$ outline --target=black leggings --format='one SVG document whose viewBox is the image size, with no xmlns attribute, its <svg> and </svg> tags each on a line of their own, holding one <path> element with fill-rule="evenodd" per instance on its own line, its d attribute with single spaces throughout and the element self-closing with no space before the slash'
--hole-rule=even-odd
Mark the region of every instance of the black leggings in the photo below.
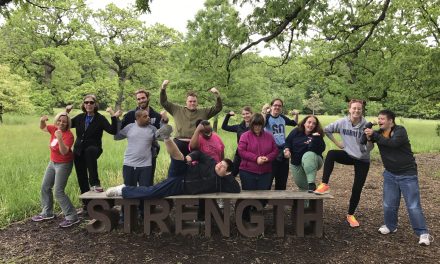
<svg viewBox="0 0 440 264">
<path fill-rule="evenodd" d="M 360 200 L 361 193 L 367 177 L 370 165 L 370 161 L 363 161 L 350 157 L 345 151 L 341 150 L 330 150 L 327 154 L 324 164 L 324 166 L 322 182 L 328 184 L 331 174 L 334 168 L 334 162 L 346 165 L 354 165 L 355 174 L 350 201 L 348 212 L 349 215 L 353 215 L 357 207 Z"/>
</svg>

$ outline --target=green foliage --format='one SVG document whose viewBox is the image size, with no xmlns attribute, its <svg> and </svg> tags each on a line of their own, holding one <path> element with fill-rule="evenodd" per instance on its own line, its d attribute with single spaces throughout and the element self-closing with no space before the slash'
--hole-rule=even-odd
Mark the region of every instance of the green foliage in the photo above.
<svg viewBox="0 0 440 264">
<path fill-rule="evenodd" d="M 34 111 L 34 107 L 31 102 L 30 97 L 30 83 L 18 75 L 11 73 L 9 67 L 0 64 L 0 101 L 3 107 L 3 112 L 12 112 L 24 114 Z"/>
</svg>

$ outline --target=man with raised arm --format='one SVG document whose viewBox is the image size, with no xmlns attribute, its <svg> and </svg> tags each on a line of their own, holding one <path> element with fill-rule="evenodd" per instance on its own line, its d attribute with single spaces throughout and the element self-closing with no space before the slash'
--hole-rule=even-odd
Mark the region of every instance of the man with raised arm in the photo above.
<svg viewBox="0 0 440 264">
<path fill-rule="evenodd" d="M 189 154 L 189 148 L 188 148 L 190 140 L 196 128 L 196 120 L 207 120 L 220 112 L 222 108 L 222 103 L 219 92 L 215 87 L 210 89 L 210 92 L 213 93 L 216 98 L 216 103 L 214 106 L 206 108 L 198 108 L 198 101 L 197 94 L 191 91 L 187 93 L 186 104 L 185 106 L 175 104 L 168 101 L 166 90 L 169 83 L 169 80 L 164 80 L 160 90 L 160 104 L 174 117 L 175 127 L 176 128 L 174 141 L 181 153 L 185 156 Z M 186 169 L 185 162 L 171 158 L 171 162 L 168 174 L 169 177 L 173 175 L 183 175 Z"/>
</svg>

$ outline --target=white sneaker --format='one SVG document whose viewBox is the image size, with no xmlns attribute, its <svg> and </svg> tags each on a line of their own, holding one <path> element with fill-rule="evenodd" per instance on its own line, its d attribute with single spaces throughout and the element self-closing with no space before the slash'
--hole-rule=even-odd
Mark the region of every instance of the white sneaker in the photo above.
<svg viewBox="0 0 440 264">
<path fill-rule="evenodd" d="M 222 209 L 224 208 L 224 200 L 222 198 L 218 198 L 220 199 L 217 199 L 217 203 L 219 208 Z"/>
<path fill-rule="evenodd" d="M 419 245 L 423 245 L 427 246 L 431 245 L 429 244 L 434 241 L 434 239 L 431 235 L 427 234 L 422 234 L 421 236 L 420 234 Z"/>
<path fill-rule="evenodd" d="M 108 188 L 106 192 L 105 192 L 107 197 L 108 197 L 122 196 L 122 188 L 126 187 L 125 186 L 125 184 L 124 184 L 117 186 Z"/>
<path fill-rule="evenodd" d="M 397 230 L 397 228 L 394 230 L 393 231 L 389 230 L 389 229 L 386 225 L 382 225 L 378 230 L 381 234 L 386 235 L 386 234 L 395 233 Z"/>
</svg>

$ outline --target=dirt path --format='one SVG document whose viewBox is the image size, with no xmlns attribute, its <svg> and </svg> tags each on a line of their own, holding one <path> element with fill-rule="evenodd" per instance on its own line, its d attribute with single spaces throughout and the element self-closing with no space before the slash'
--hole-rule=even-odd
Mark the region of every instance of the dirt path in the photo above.
<svg viewBox="0 0 440 264">
<path fill-rule="evenodd" d="M 98 262 L 117 263 L 292 263 L 439 263 L 440 249 L 440 227 L 439 223 L 440 211 L 440 196 L 437 192 L 440 188 L 440 154 L 425 154 L 417 156 L 420 174 L 420 184 L 422 195 L 422 203 L 430 232 L 437 240 L 429 247 L 417 246 L 418 238 L 413 234 L 403 202 L 400 212 L 398 233 L 386 236 L 381 235 L 376 231 L 382 223 L 382 164 L 378 161 L 373 162 L 356 216 L 362 225 L 356 229 L 349 228 L 344 221 L 349 199 L 353 175 L 351 167 L 337 166 L 330 182 L 335 200 L 325 202 L 324 238 L 318 239 L 310 237 L 300 238 L 288 234 L 285 238 L 275 238 L 273 226 L 266 225 L 265 236 L 257 238 L 245 238 L 238 234 L 237 230 L 232 230 L 231 238 L 222 238 L 218 232 L 212 238 L 196 237 L 185 237 L 173 235 L 155 235 L 147 237 L 139 233 L 125 235 L 120 229 L 104 234 L 89 234 L 84 228 L 84 224 L 67 230 L 62 230 L 57 227 L 57 222 L 33 223 L 28 219 L 0 231 L 0 263 L 46 263 L 50 262 L 65 263 L 94 263 Z M 286 230 L 292 229 L 290 223 Z M 271 218 L 265 221 L 271 223 Z"/>
</svg>

